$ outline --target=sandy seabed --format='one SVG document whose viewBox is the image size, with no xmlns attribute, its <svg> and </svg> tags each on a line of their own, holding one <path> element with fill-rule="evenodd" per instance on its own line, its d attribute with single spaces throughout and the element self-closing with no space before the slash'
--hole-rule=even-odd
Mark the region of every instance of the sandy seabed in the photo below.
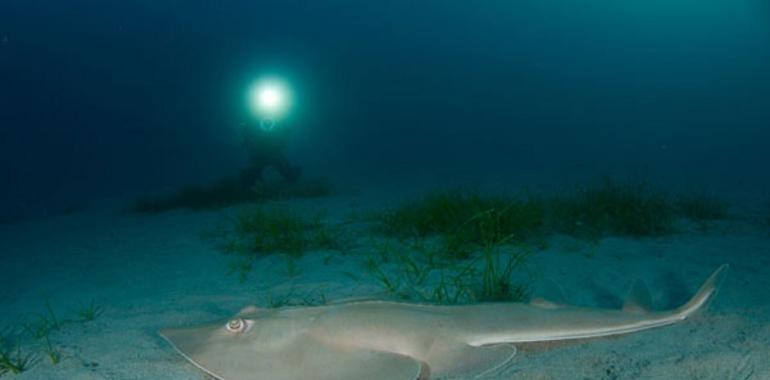
<svg viewBox="0 0 770 380">
<path fill-rule="evenodd" d="M 235 209 L 212 212 L 178 211 L 146 215 L 91 209 L 80 213 L 0 226 L 0 326 L 20 328 L 44 314 L 46 301 L 62 320 L 73 319 L 78 305 L 95 301 L 104 311 L 92 323 L 69 322 L 49 336 L 52 344 L 62 352 L 62 360 L 54 366 L 41 351 L 43 343 L 29 339 L 22 348 L 35 354 L 35 364 L 25 373 L 0 375 L 5 379 L 175 379 L 206 379 L 202 373 L 187 362 L 156 334 L 159 329 L 204 323 L 228 317 L 247 304 L 265 304 L 271 295 L 322 292 L 327 299 L 363 296 L 381 291 L 373 280 L 368 282 L 362 265 L 366 256 L 366 237 L 361 239 L 354 254 L 343 255 L 333 252 L 307 253 L 297 264 L 298 275 L 287 276 L 283 259 L 275 255 L 257 261 L 246 283 L 227 273 L 228 260 L 199 236 Z M 617 307 L 635 278 L 647 280 L 656 306 L 662 308 L 684 302 L 719 264 L 730 263 L 730 273 L 709 310 L 681 324 L 626 336 L 552 347 L 521 347 L 514 361 L 489 379 L 708 379 L 723 380 L 770 379 L 770 232 L 764 227 L 741 219 L 713 223 L 706 232 L 696 229 L 662 238 L 644 239 L 609 238 L 592 245 L 557 236 L 549 240 L 548 248 L 533 255 L 531 265 L 539 279 L 558 282 L 566 291 L 569 302 L 580 306 Z M 333 224 L 384 203 L 361 197 L 340 197 L 272 204 L 312 215 L 323 211 L 324 222 Z M 359 280 L 344 273 L 360 273 Z"/>
</svg>

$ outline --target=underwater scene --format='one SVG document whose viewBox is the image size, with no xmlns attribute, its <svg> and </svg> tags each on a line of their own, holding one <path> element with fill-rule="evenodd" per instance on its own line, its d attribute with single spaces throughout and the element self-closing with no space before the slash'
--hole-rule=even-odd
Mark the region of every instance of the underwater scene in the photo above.
<svg viewBox="0 0 770 380">
<path fill-rule="evenodd" d="M 770 3 L 765 0 L 418 0 L 132 0 L 1 0 L 0 5 L 0 380 L 426 380 L 430 379 L 561 380 L 683 379 L 688 380 L 770 380 Z"/>
</svg>

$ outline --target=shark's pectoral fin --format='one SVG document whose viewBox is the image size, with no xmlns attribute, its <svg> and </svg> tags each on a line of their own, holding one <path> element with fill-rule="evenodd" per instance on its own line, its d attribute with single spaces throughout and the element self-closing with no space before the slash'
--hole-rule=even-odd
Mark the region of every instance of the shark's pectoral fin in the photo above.
<svg viewBox="0 0 770 380">
<path fill-rule="evenodd" d="M 332 343 L 327 344 L 312 337 L 308 336 L 296 340 L 285 350 L 275 353 L 275 361 L 281 363 L 280 367 L 275 366 L 264 372 L 265 378 L 278 379 L 358 380 L 362 379 L 381 380 L 400 380 L 404 379 L 415 380 L 421 378 L 422 368 L 422 363 L 411 357 L 380 351 L 350 347 L 339 346 Z M 282 377 L 275 376 L 280 372 Z"/>
<path fill-rule="evenodd" d="M 288 379 L 348 380 L 370 379 L 375 380 L 415 380 L 428 379 L 423 374 L 423 364 L 416 359 L 411 357 L 387 352 L 363 349 L 349 348 L 341 348 L 333 346 L 324 345 L 318 347 L 311 352 L 307 352 L 295 363 L 286 363 L 286 367 L 298 365 L 301 369 L 298 373 L 294 372 L 285 378 Z M 267 372 L 265 378 L 274 379 L 273 372 Z"/>
<path fill-rule="evenodd" d="M 516 354 L 516 347 L 509 344 L 502 344 L 479 346 L 473 346 L 460 342 L 447 339 L 437 339 L 433 345 L 426 361 L 430 369 L 431 378 L 436 377 L 442 379 L 466 379 L 478 377 L 495 370 L 508 363 Z"/>
<path fill-rule="evenodd" d="M 419 380 L 423 374 L 423 363 L 411 357 L 385 352 L 338 345 L 318 339 L 310 334 L 300 334 L 293 338 L 279 342 L 256 342 L 245 337 L 235 337 L 226 341 L 218 341 L 214 338 L 210 327 L 206 329 L 188 329 L 166 330 L 161 333 L 175 348 L 194 364 L 217 379 L 224 380 L 247 380 L 260 379 L 283 380 L 309 379 L 320 380 Z"/>
</svg>

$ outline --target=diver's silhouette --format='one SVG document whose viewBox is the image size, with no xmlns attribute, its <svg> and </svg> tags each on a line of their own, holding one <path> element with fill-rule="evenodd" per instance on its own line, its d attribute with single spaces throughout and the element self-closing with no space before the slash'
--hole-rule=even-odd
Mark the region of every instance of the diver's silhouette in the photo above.
<svg viewBox="0 0 770 380">
<path fill-rule="evenodd" d="M 294 183 L 298 181 L 300 176 L 301 168 L 291 164 L 284 154 L 285 149 L 288 141 L 289 129 L 285 128 L 264 128 L 264 125 L 251 125 L 247 124 L 243 126 L 243 138 L 242 143 L 249 153 L 249 166 L 241 172 L 241 183 L 245 186 L 252 186 L 263 181 L 263 173 L 267 168 L 272 166 L 280 175 L 285 182 Z"/>
</svg>

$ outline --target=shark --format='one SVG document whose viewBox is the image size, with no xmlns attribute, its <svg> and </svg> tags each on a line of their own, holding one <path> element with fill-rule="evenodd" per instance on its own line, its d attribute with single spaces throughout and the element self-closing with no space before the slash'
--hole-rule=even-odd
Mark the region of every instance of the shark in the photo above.
<svg viewBox="0 0 770 380">
<path fill-rule="evenodd" d="M 518 346 L 534 343 L 572 341 L 629 334 L 670 325 L 686 320 L 712 299 L 729 266 L 721 265 L 703 284 L 690 300 L 677 308 L 663 311 L 651 311 L 649 290 L 639 280 L 634 284 L 622 309 L 602 309 L 564 305 L 541 299 L 528 303 L 487 303 L 467 305 L 435 305 L 375 300 L 350 301 L 317 306 L 300 306 L 266 309 L 248 306 L 228 320 L 196 327 L 166 329 L 159 332 L 183 357 L 206 373 L 219 380 L 292 380 L 296 379 L 341 380 L 367 379 L 378 380 L 472 379 L 486 376 L 509 364 L 516 355 Z"/>
</svg>

